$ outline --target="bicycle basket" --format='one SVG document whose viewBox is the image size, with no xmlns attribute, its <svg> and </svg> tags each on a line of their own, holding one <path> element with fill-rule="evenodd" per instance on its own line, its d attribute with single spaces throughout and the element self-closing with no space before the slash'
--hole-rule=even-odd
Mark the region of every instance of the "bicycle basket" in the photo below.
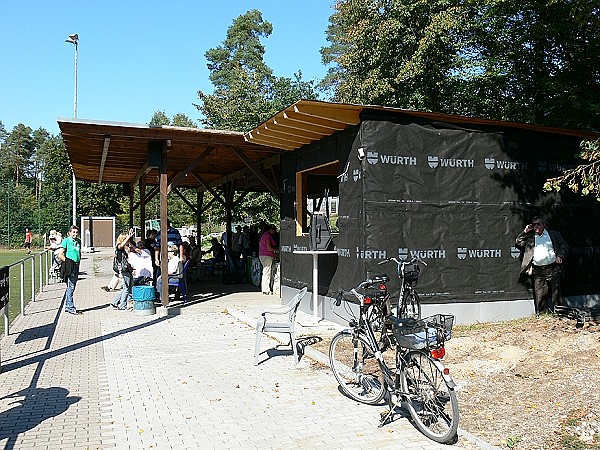
<svg viewBox="0 0 600 450">
<path fill-rule="evenodd" d="M 404 267 L 404 278 L 405 282 L 417 282 L 418 280 L 420 269 L 419 265 L 415 263 L 416 264 L 406 264 Z"/>
<path fill-rule="evenodd" d="M 419 320 L 414 321 L 414 323 L 408 322 L 401 320 L 392 320 L 392 329 L 398 345 L 405 348 L 418 350 L 427 347 L 435 347 L 441 344 L 445 341 L 451 338 L 451 332 L 454 320 L 454 315 L 449 315 L 438 314 Z"/>
</svg>

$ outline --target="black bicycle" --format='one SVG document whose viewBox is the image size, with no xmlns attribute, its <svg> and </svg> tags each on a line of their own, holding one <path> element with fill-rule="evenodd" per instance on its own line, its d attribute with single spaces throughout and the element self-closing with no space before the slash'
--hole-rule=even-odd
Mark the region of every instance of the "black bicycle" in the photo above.
<svg viewBox="0 0 600 450">
<path fill-rule="evenodd" d="M 418 279 L 420 271 L 419 263 L 427 266 L 427 263 L 419 257 L 415 255 L 409 261 L 401 261 L 394 257 L 391 257 L 379 262 L 380 265 L 392 261 L 397 264 L 397 271 L 400 282 L 400 288 L 397 306 L 397 317 L 404 318 L 411 317 L 417 319 L 421 319 L 421 306 L 419 296 L 415 289 Z"/>
<path fill-rule="evenodd" d="M 329 351 L 330 366 L 343 393 L 354 400 L 369 404 L 380 404 L 385 397 L 390 410 L 382 415 L 380 426 L 392 421 L 398 407 L 405 402 L 416 427 L 429 438 L 440 443 L 447 443 L 456 439 L 459 419 L 458 403 L 455 391 L 455 384 L 440 360 L 445 354 L 444 342 L 451 337 L 454 316 L 438 314 L 424 319 L 404 318 L 392 316 L 388 318 L 396 342 L 395 351 L 384 353 L 381 349 L 373 327 L 367 315 L 371 305 L 365 302 L 365 295 L 359 292 L 372 284 L 372 280 L 367 280 L 348 292 L 340 291 L 336 301 L 338 307 L 343 301 L 360 306 L 358 318 L 354 317 L 349 322 L 350 328 L 337 333 L 332 340 Z"/>
</svg>

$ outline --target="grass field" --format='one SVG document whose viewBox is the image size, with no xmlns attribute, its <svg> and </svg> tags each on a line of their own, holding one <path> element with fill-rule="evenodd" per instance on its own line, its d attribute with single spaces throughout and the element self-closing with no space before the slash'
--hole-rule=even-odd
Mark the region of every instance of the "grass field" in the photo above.
<svg viewBox="0 0 600 450">
<path fill-rule="evenodd" d="M 25 250 L 21 249 L 12 250 L 6 249 L 0 249 L 0 267 L 15 264 L 9 268 L 10 282 L 9 306 L 9 321 L 11 322 L 20 312 L 21 286 L 21 266 L 18 262 L 25 258 L 24 269 L 24 301 L 26 305 L 31 299 L 32 280 L 31 276 L 32 266 L 32 260 L 31 256 L 35 255 L 35 284 L 36 294 L 38 293 L 40 280 L 40 249 L 32 249 L 31 255 L 26 255 Z M 0 332 L 4 335 L 4 313 L 0 319 Z M 44 259 L 43 268 L 46 272 L 46 260 L 44 255 L 41 255 Z M 44 283 L 47 277 L 44 273 Z"/>
</svg>

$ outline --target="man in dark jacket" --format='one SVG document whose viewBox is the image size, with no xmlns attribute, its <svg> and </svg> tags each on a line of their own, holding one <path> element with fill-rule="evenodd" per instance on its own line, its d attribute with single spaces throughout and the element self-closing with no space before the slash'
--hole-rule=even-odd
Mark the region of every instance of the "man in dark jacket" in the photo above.
<svg viewBox="0 0 600 450">
<path fill-rule="evenodd" d="M 536 315 L 551 310 L 554 307 L 548 304 L 548 292 L 550 288 L 553 306 L 562 305 L 560 286 L 562 273 L 561 267 L 569 251 L 569 246 L 558 231 L 547 229 L 545 221 L 539 217 L 535 217 L 516 238 L 516 246 L 523 250 L 523 257 L 521 267 L 521 272 L 533 277 Z"/>
</svg>

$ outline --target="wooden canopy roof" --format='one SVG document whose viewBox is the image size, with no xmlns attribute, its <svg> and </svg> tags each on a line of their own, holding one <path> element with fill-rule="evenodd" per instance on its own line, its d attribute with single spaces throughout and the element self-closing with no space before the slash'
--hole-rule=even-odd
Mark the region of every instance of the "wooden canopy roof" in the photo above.
<svg viewBox="0 0 600 450">
<path fill-rule="evenodd" d="M 425 112 L 378 106 L 335 103 L 307 100 L 300 100 L 277 114 L 254 129 L 243 135 L 248 142 L 278 148 L 284 150 L 294 150 L 304 145 L 330 135 L 351 125 L 358 125 L 363 111 L 378 111 L 383 113 L 410 116 L 426 119 L 437 122 L 443 122 L 465 127 L 471 125 L 487 126 L 502 129 L 513 128 L 575 136 L 583 138 L 596 139 L 600 134 L 592 131 L 571 130 L 528 124 L 492 120 L 429 112 Z"/>
<path fill-rule="evenodd" d="M 99 183 L 126 183 L 132 186 L 146 173 L 146 185 L 159 185 L 159 169 L 148 164 L 148 148 L 151 143 L 157 142 L 167 149 L 167 171 L 170 188 L 178 186 L 208 190 L 226 183 L 233 183 L 234 190 L 271 191 L 277 194 L 276 170 L 279 163 L 278 155 L 283 150 L 245 141 L 242 133 L 237 132 L 166 126 L 154 126 L 113 122 L 58 118 L 58 122 L 76 179 Z"/>
<path fill-rule="evenodd" d="M 239 191 L 269 191 L 278 196 L 278 177 L 279 153 L 291 151 L 360 122 L 363 111 L 376 111 L 388 114 L 406 115 L 463 126 L 476 125 L 505 129 L 510 128 L 577 136 L 583 139 L 596 139 L 600 134 L 589 131 L 570 130 L 527 124 L 491 120 L 378 106 L 335 103 L 309 100 L 300 100 L 247 133 L 204 129 L 58 118 L 58 122 L 76 178 L 91 182 L 126 183 L 132 186 L 146 173 L 146 185 L 153 186 L 159 185 L 158 168 L 148 165 L 148 147 L 153 142 L 161 142 L 166 146 L 169 189 L 178 186 L 209 190 L 227 183 L 231 189 Z"/>
</svg>

